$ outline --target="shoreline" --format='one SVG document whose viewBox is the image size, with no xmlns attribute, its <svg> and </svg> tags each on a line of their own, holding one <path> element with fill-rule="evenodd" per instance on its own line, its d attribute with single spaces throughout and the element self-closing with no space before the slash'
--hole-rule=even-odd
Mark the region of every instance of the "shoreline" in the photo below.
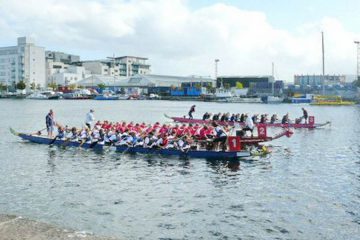
<svg viewBox="0 0 360 240">
<path fill-rule="evenodd" d="M 82 239 L 83 240 L 119 240 L 118 238 L 108 237 L 96 236 L 92 234 L 68 229 L 63 229 L 53 225 L 33 220 L 19 216 L 13 215 L 4 214 L 0 214 L 0 239 L 3 240 L 29 239 L 48 240 L 61 240 L 65 239 L 78 240 Z"/>
</svg>

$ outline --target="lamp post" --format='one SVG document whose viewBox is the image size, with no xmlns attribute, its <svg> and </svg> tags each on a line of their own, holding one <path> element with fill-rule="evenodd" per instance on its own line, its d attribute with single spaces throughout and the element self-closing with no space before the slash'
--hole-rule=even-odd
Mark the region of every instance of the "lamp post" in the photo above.
<svg viewBox="0 0 360 240">
<path fill-rule="evenodd" d="M 219 59 L 215 59 L 215 81 L 217 81 L 218 69 L 218 63 L 220 60 Z M 222 83 L 221 81 L 221 88 L 223 84 Z"/>
<path fill-rule="evenodd" d="M 360 81 L 360 41 L 354 41 L 354 42 L 357 46 L 357 71 L 356 76 L 357 76 L 356 80 L 359 81 Z"/>
</svg>

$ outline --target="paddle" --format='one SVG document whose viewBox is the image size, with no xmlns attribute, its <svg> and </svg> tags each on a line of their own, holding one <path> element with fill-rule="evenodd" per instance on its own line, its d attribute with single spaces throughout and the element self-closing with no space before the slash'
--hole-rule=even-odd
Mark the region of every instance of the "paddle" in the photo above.
<svg viewBox="0 0 360 240">
<path fill-rule="evenodd" d="M 49 145 L 51 145 L 55 142 L 58 137 L 57 135 L 56 137 L 49 142 Z"/>
<path fill-rule="evenodd" d="M 47 129 L 46 127 L 42 129 L 30 134 L 31 135 L 41 135 L 41 132 Z"/>
</svg>

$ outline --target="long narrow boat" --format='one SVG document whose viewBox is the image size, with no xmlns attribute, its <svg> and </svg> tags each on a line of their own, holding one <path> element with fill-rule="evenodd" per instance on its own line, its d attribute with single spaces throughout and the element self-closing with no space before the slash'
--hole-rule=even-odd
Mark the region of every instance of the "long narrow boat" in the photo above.
<svg viewBox="0 0 360 240">
<path fill-rule="evenodd" d="M 330 122 L 328 121 L 324 123 L 315 123 L 315 119 L 312 115 L 309 118 L 309 123 L 289 123 L 285 124 L 279 123 L 274 123 L 254 124 L 257 126 L 261 125 L 265 125 L 267 127 L 271 127 L 290 128 L 305 128 L 310 129 L 319 128 L 330 124 Z M 205 120 L 199 119 L 192 119 L 181 117 L 172 117 L 165 114 L 164 114 L 166 118 L 172 119 L 174 122 L 192 124 L 210 124 L 214 122 L 218 124 L 218 125 L 227 126 L 234 126 L 235 124 L 239 124 L 239 126 L 243 126 L 246 124 L 238 122 L 222 121 Z"/>
<path fill-rule="evenodd" d="M 138 147 L 116 146 L 116 151 L 124 153 L 135 153 L 156 155 L 173 156 L 188 157 L 195 158 L 218 159 L 236 159 L 244 157 L 248 157 L 252 155 L 257 155 L 261 154 L 261 150 L 259 151 L 253 152 L 245 150 L 235 151 L 220 151 L 198 150 L 190 150 L 186 152 L 174 149 L 159 149 Z M 19 133 L 12 129 L 10 129 L 11 133 L 25 140 L 35 143 L 49 145 L 51 144 L 60 146 L 69 147 L 79 147 L 87 149 L 103 150 L 104 145 L 100 144 L 92 144 L 86 143 L 82 144 L 77 141 L 72 141 L 60 140 L 58 139 L 54 141 L 50 138 L 43 136 L 21 133 Z"/>
<path fill-rule="evenodd" d="M 57 139 L 55 140 L 46 136 L 40 135 L 27 134 L 23 133 L 19 133 L 14 130 L 10 128 L 11 133 L 23 139 L 34 143 L 50 145 L 57 145 L 67 147 L 80 147 L 86 149 L 102 150 L 103 149 L 103 145 L 99 144 L 95 144 L 85 143 L 81 144 L 80 142 L 76 141 L 69 141 Z"/>
</svg>

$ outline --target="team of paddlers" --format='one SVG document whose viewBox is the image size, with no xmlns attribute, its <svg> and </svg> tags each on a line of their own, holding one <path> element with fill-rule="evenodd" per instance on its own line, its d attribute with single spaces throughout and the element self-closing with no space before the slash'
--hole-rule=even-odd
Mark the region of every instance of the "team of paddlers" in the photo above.
<svg viewBox="0 0 360 240">
<path fill-rule="evenodd" d="M 250 118 L 254 124 L 260 123 L 261 124 L 269 123 L 272 124 L 277 123 L 279 119 L 278 118 L 277 114 L 273 114 L 269 119 L 269 114 L 260 114 L 262 115 L 256 114 L 250 115 L 246 113 L 238 114 L 240 113 L 220 113 L 214 114 L 206 112 L 202 117 L 202 120 L 208 120 L 226 122 L 233 122 L 246 123 L 247 119 Z M 296 118 L 294 122 L 297 123 L 301 123 L 303 119 L 305 123 L 307 123 L 308 115 L 307 111 L 303 108 L 302 107 L 303 114 L 300 118 Z M 290 118 L 288 113 L 282 117 L 281 122 L 282 124 L 286 124 L 291 122 Z M 192 119 L 192 115 L 188 117 Z"/>
<path fill-rule="evenodd" d="M 68 141 L 78 141 L 82 143 L 122 146 L 135 147 L 139 146 L 147 148 L 177 149 L 183 151 L 187 151 L 193 146 L 197 148 L 208 148 L 208 143 L 212 143 L 212 149 L 219 149 L 219 143 L 222 143 L 221 149 L 226 150 L 225 142 L 231 128 L 214 125 L 210 126 L 202 126 L 197 124 L 191 125 L 182 124 L 182 125 L 161 124 L 158 122 L 154 124 L 150 124 L 129 122 L 121 122 L 97 121 L 92 128 L 89 124 L 79 130 L 75 127 L 62 126 L 59 124 L 54 124 L 57 128 L 57 135 L 52 139 L 58 139 Z M 53 128 L 47 130 L 53 130 Z"/>
<path fill-rule="evenodd" d="M 54 114 L 51 109 L 46 118 L 46 125 L 48 133 L 48 137 L 53 138 L 54 142 L 57 139 L 68 141 L 78 141 L 83 143 L 134 147 L 139 146 L 147 148 L 177 149 L 183 151 L 188 151 L 192 145 L 197 148 L 218 149 L 226 150 L 226 140 L 233 128 L 228 126 L 218 125 L 216 121 L 228 122 L 227 121 L 244 123 L 242 130 L 242 137 L 249 130 L 252 138 L 254 129 L 256 123 L 268 123 L 269 119 L 267 114 L 261 114 L 260 119 L 258 114 L 251 116 L 248 114 L 233 114 L 225 113 L 213 114 L 205 113 L 202 120 L 212 120 L 210 125 L 189 124 L 189 125 L 184 124 L 180 125 L 162 124 L 158 122 L 154 124 L 150 124 L 129 122 L 119 122 L 99 121 L 95 123 L 94 112 L 92 109 L 87 113 L 84 127 L 79 129 L 74 127 L 62 126 L 54 121 Z M 282 123 L 289 123 L 289 116 L 287 113 L 282 119 Z M 275 114 L 270 117 L 270 123 L 277 122 L 277 115 Z M 195 104 L 189 111 L 190 118 L 195 110 Z M 302 118 L 307 119 L 307 113 L 304 108 Z M 57 136 L 53 135 L 55 128 L 57 128 Z"/>
</svg>

